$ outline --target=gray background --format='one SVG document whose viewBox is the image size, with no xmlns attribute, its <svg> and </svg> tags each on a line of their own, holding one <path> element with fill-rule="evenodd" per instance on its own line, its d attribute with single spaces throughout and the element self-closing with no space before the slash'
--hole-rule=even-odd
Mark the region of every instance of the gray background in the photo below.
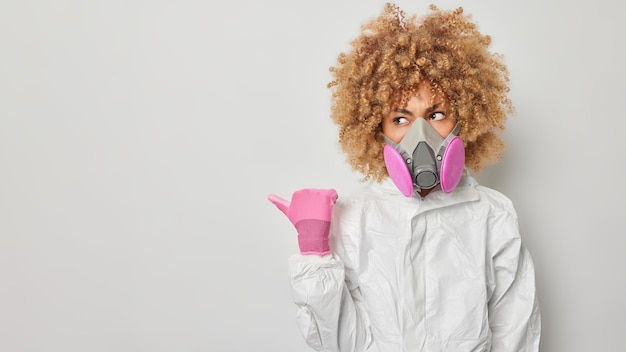
<svg viewBox="0 0 626 352">
<path fill-rule="evenodd" d="M 358 186 L 360 176 L 350 171 L 336 143 L 336 129 L 329 119 L 328 69 L 365 20 L 380 13 L 382 1 L 82 1 L 0 1 L 0 351 L 307 351 L 295 324 L 287 277 L 287 257 L 298 251 L 293 228 L 266 198 L 269 192 L 288 198 L 294 190 L 305 187 L 335 187 L 343 195 Z M 504 54 L 511 73 L 511 96 L 517 109 L 504 134 L 508 146 L 503 161 L 476 175 L 480 183 L 503 192 L 513 200 L 519 214 L 524 239 L 534 258 L 543 317 L 542 352 L 626 351 L 624 165 L 625 23 L 618 1 L 439 1 L 443 9 L 463 5 L 484 32 L 493 35 L 493 49 Z M 427 1 L 398 1 L 406 12 L 424 12 Z"/>
</svg>

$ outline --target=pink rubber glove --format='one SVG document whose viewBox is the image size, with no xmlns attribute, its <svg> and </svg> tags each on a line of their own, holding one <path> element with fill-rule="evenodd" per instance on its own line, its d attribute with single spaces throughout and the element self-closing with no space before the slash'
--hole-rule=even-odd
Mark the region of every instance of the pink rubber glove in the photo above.
<svg viewBox="0 0 626 352">
<path fill-rule="evenodd" d="M 275 195 L 270 194 L 267 199 L 279 208 L 288 218 L 295 227 L 298 233 L 298 242 L 301 254 L 315 254 L 321 256 L 330 253 L 329 238 L 329 233 L 332 208 L 335 203 L 338 196 L 336 190 L 332 189 L 312 189 L 308 188 L 299 190 L 293 193 L 291 203 Z"/>
</svg>

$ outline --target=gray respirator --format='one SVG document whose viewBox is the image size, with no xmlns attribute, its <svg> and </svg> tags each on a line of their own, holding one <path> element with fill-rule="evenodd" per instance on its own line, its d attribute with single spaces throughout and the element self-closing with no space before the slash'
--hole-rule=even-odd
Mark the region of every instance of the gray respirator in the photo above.
<svg viewBox="0 0 626 352">
<path fill-rule="evenodd" d="M 457 186 L 464 169 L 465 158 L 464 145 L 458 134 L 460 127 L 458 122 L 446 138 L 442 138 L 436 130 L 423 118 L 417 118 L 412 124 L 406 134 L 399 143 L 395 143 L 385 136 L 385 140 L 387 144 L 384 148 L 384 156 L 385 164 L 391 179 L 398 188 L 405 196 L 410 197 L 414 191 L 418 192 L 424 189 L 431 189 L 439 183 L 444 193 L 450 193 Z"/>
</svg>

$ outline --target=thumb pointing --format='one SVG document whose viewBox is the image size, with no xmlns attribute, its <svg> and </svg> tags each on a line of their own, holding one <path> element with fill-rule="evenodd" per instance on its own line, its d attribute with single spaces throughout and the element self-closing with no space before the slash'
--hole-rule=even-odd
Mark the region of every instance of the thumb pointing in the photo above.
<svg viewBox="0 0 626 352">
<path fill-rule="evenodd" d="M 290 202 L 276 195 L 272 194 L 268 195 L 268 200 L 273 203 L 276 207 L 288 217 L 289 217 L 288 210 L 289 210 Z"/>
</svg>

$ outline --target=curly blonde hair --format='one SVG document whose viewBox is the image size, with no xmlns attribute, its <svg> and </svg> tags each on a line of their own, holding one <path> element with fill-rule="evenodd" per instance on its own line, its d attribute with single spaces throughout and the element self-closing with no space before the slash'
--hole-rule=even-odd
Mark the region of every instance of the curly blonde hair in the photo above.
<svg viewBox="0 0 626 352">
<path fill-rule="evenodd" d="M 382 118 L 391 112 L 405 105 L 410 95 L 414 94 L 420 81 L 429 81 L 432 94 L 446 97 L 452 103 L 448 116 L 454 118 L 461 126 L 459 134 L 465 145 L 467 167 L 477 172 L 488 162 L 494 162 L 500 159 L 504 144 L 496 132 L 503 130 L 507 114 L 514 112 L 512 104 L 507 96 L 509 77 L 501 55 L 488 51 L 491 41 L 490 36 L 481 34 L 469 16 L 460 7 L 453 11 L 444 11 L 430 4 L 431 13 L 423 17 L 414 16 L 406 18 L 405 13 L 393 4 L 387 3 L 381 14 L 361 27 L 361 35 L 351 42 L 351 51 L 339 55 L 335 66 L 330 68 L 333 79 L 328 85 L 332 93 L 331 119 L 339 126 L 339 143 L 353 169 L 364 175 L 364 180 L 373 179 L 380 181 L 388 175 L 382 154 L 385 143 L 382 134 Z"/>
</svg>

